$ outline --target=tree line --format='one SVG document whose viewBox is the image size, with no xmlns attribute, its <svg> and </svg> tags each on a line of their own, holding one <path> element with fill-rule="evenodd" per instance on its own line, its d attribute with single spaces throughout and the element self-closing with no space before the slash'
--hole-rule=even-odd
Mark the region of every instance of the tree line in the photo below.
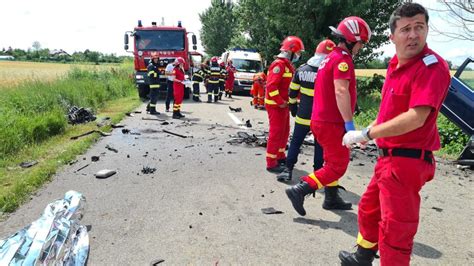
<svg viewBox="0 0 474 266">
<path fill-rule="evenodd" d="M 371 40 L 357 56 L 354 60 L 357 68 L 388 68 L 389 57 L 381 59 L 382 51 L 374 52 L 380 47 L 389 42 L 387 33 L 389 28 L 388 21 L 393 10 L 400 4 L 400 0 L 302 0 L 298 1 L 286 0 L 211 0 L 211 6 L 201 13 L 200 18 L 202 25 L 201 32 L 201 39 L 207 55 L 220 55 L 229 48 L 238 47 L 255 48 L 269 61 L 278 53 L 281 42 L 286 36 L 295 35 L 302 39 L 306 49 L 300 62 L 304 62 L 312 56 L 318 43 L 327 38 L 331 38 L 336 41 L 331 35 L 329 26 L 337 27 L 338 23 L 347 16 L 358 16 L 362 18 L 370 25 L 372 32 Z"/>
<path fill-rule="evenodd" d="M 108 54 L 95 51 L 91 51 L 88 49 L 82 52 L 81 51 L 70 54 L 62 50 L 51 50 L 47 48 L 41 48 L 41 46 L 38 42 L 34 42 L 31 48 L 25 50 L 17 48 L 7 47 L 0 50 L 0 55 L 9 56 L 14 57 L 14 60 L 21 61 L 48 62 L 61 62 L 65 63 L 80 62 L 85 62 L 98 64 L 103 63 L 121 63 L 129 57 L 127 56 L 117 56 L 114 54 Z"/>
</svg>

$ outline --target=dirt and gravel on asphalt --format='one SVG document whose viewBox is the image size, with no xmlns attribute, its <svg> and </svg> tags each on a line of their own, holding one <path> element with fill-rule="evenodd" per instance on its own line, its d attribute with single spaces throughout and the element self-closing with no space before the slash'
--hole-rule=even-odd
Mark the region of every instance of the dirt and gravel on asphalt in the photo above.
<svg viewBox="0 0 474 266">
<path fill-rule="evenodd" d="M 110 136 L 104 136 L 86 153 L 77 157 L 77 162 L 61 169 L 50 182 L 32 196 L 30 200 L 0 223 L 0 238 L 5 238 L 38 218 L 48 203 L 63 196 L 67 190 L 77 190 L 88 198 L 82 223 L 90 228 L 89 265 L 146 265 L 158 260 L 164 260 L 163 264 L 173 265 L 192 264 L 240 264 L 339 265 L 337 255 L 340 249 L 353 250 L 357 233 L 357 205 L 370 179 L 376 159 L 375 151 L 354 149 L 349 169 L 340 182 L 347 190 L 340 192 L 343 198 L 353 203 L 353 211 L 325 211 L 321 206 L 324 195 L 320 192 L 306 199 L 305 204 L 308 214 L 303 218 L 294 211 L 284 192 L 287 186 L 298 182 L 297 178 L 312 170 L 312 147 L 304 145 L 294 173 L 294 180 L 289 183 L 276 182 L 276 176 L 265 171 L 265 148 L 253 143 L 228 143 L 228 139 L 236 138 L 239 131 L 258 136 L 264 134 L 268 126 L 266 111 L 254 110 L 249 104 L 250 97 L 236 96 L 213 104 L 185 101 L 182 108 L 186 118 L 179 120 L 171 119 L 171 112 L 155 116 L 144 113 L 136 113 L 120 122 L 125 127 L 115 128 Z M 474 261 L 474 225 L 473 172 L 467 169 L 459 169 L 448 161 L 438 160 L 436 178 L 424 186 L 421 195 L 422 201 L 420 223 L 415 240 L 412 258 L 412 265 L 472 265 Z M 116 173 L 104 172 L 102 179 L 95 176 L 100 170 L 109 170 Z M 243 108 L 240 113 L 228 108 Z M 160 113 L 165 105 L 160 101 Z M 144 105 L 137 110 L 144 112 Z M 247 119 L 252 126 L 247 128 Z"/>
</svg>

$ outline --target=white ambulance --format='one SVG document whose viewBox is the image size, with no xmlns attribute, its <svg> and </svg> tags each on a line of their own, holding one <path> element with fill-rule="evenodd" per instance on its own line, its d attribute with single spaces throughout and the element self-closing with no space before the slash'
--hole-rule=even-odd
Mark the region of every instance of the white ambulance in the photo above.
<svg viewBox="0 0 474 266">
<path fill-rule="evenodd" d="M 252 49 L 234 48 L 228 51 L 227 51 L 222 54 L 220 59 L 225 62 L 232 60 L 233 65 L 236 69 L 234 85 L 233 92 L 243 92 L 248 93 L 252 86 L 253 82 L 253 78 L 255 74 L 263 71 L 263 60 L 260 54 L 256 50 Z"/>
</svg>

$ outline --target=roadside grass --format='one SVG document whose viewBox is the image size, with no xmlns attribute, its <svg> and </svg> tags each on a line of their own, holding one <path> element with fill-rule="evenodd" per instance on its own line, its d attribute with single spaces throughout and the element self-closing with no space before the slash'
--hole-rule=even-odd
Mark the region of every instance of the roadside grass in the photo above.
<svg viewBox="0 0 474 266">
<path fill-rule="evenodd" d="M 63 133 L 53 137 L 39 144 L 34 144 L 30 146 L 24 147 L 15 154 L 0 159 L 0 210 L 3 212 L 12 212 L 28 199 L 29 195 L 38 189 L 46 182 L 48 182 L 60 167 L 72 162 L 76 156 L 83 153 L 94 143 L 101 137 L 96 133 L 84 137 L 77 140 L 69 140 L 72 137 L 98 128 L 95 122 L 91 122 L 86 124 L 67 127 Z M 122 119 L 125 113 L 132 110 L 141 104 L 136 96 L 130 96 L 123 98 L 108 102 L 104 107 L 99 109 L 99 117 L 110 117 L 112 123 L 116 123 Z M 37 160 L 38 164 L 30 168 L 23 169 L 19 165 L 21 162 Z M 110 131 L 110 126 L 101 127 L 101 131 Z"/>
</svg>

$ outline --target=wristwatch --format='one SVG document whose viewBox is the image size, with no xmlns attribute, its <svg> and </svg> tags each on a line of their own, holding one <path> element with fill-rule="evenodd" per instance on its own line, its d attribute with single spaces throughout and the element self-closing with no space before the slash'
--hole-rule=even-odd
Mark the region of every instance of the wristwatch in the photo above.
<svg viewBox="0 0 474 266">
<path fill-rule="evenodd" d="M 372 138 L 370 136 L 370 131 L 371 127 L 370 126 L 365 128 L 364 128 L 361 133 L 362 133 L 363 137 L 367 139 L 368 140 L 372 140 Z"/>
</svg>

